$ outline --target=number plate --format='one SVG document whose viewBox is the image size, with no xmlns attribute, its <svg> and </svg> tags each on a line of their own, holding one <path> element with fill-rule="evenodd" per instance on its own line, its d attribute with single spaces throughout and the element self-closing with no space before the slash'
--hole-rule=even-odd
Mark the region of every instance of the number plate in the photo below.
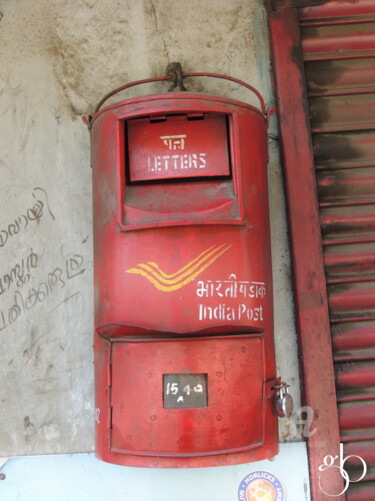
<svg viewBox="0 0 375 501">
<path fill-rule="evenodd" d="M 168 409 L 208 407 L 207 390 L 207 374 L 163 374 L 163 396 L 164 408 Z"/>
</svg>

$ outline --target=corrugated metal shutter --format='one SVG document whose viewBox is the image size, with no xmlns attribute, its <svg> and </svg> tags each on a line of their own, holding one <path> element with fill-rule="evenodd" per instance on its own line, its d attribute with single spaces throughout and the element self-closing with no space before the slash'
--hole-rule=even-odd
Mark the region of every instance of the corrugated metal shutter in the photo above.
<svg viewBox="0 0 375 501">
<path fill-rule="evenodd" d="M 351 484 L 346 497 L 352 501 L 375 501 L 375 495 L 375 0 L 346 1 L 330 1 L 323 5 L 300 9 L 300 23 L 315 161 L 331 328 L 333 346 L 340 434 L 346 456 L 352 454 L 362 457 L 367 462 L 368 472 L 363 482 Z M 357 479 L 363 469 L 356 459 L 351 466 L 350 477 Z M 356 477 L 357 465 L 360 473 Z"/>
</svg>

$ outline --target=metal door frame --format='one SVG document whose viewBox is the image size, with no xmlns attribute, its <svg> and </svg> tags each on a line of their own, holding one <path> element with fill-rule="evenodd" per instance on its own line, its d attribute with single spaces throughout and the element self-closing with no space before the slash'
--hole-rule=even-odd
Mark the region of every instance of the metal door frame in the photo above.
<svg viewBox="0 0 375 501">
<path fill-rule="evenodd" d="M 326 455 L 339 455 L 340 441 L 329 317 L 324 269 L 313 152 L 308 110 L 300 35 L 298 9 L 293 6 L 293 1 L 275 4 L 275 0 L 267 0 L 272 59 L 279 126 L 288 220 L 295 299 L 295 313 L 300 353 L 303 404 L 312 408 L 314 417 L 309 430 L 316 432 L 307 437 L 312 501 L 322 501 L 328 499 L 319 486 L 319 467 Z M 335 467 L 325 472 L 325 482 L 329 482 L 331 492 L 341 492 L 343 488 L 343 480 Z M 339 500 L 344 499 L 344 495 L 334 498 Z"/>
</svg>

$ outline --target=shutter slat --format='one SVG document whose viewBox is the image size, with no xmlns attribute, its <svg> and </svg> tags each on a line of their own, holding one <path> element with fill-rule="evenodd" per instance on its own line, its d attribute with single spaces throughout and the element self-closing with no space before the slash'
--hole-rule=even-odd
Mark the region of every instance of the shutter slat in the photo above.
<svg viewBox="0 0 375 501">
<path fill-rule="evenodd" d="M 309 97 L 328 96 L 351 94 L 358 94 L 375 92 L 374 79 L 373 75 L 375 62 L 375 58 L 365 58 L 363 59 L 333 60 L 325 61 L 309 62 L 305 64 L 306 85 Z"/>
<path fill-rule="evenodd" d="M 317 170 L 322 170 L 349 169 L 375 166 L 375 130 L 370 131 L 358 132 L 351 131 L 340 133 L 318 134 L 313 134 L 313 139 L 315 162 L 315 166 Z"/>
<path fill-rule="evenodd" d="M 375 17 L 374 4 L 374 0 L 361 0 L 357 2 L 338 0 L 326 2 L 322 5 L 301 9 L 300 14 L 300 19 L 301 25 L 309 24 L 308 25 L 325 22 L 336 23 L 345 23 L 366 21 L 371 20 Z"/>
</svg>

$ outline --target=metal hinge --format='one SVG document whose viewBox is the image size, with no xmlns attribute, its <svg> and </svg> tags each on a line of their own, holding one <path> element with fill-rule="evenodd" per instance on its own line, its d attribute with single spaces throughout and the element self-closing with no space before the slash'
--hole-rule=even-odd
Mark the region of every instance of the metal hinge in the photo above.
<svg viewBox="0 0 375 501">
<path fill-rule="evenodd" d="M 279 378 L 274 378 L 265 382 L 263 382 L 263 400 L 266 400 L 272 398 L 277 392 L 277 391 L 274 386 L 280 385 L 281 381 L 281 377 L 277 377 Z"/>
</svg>

